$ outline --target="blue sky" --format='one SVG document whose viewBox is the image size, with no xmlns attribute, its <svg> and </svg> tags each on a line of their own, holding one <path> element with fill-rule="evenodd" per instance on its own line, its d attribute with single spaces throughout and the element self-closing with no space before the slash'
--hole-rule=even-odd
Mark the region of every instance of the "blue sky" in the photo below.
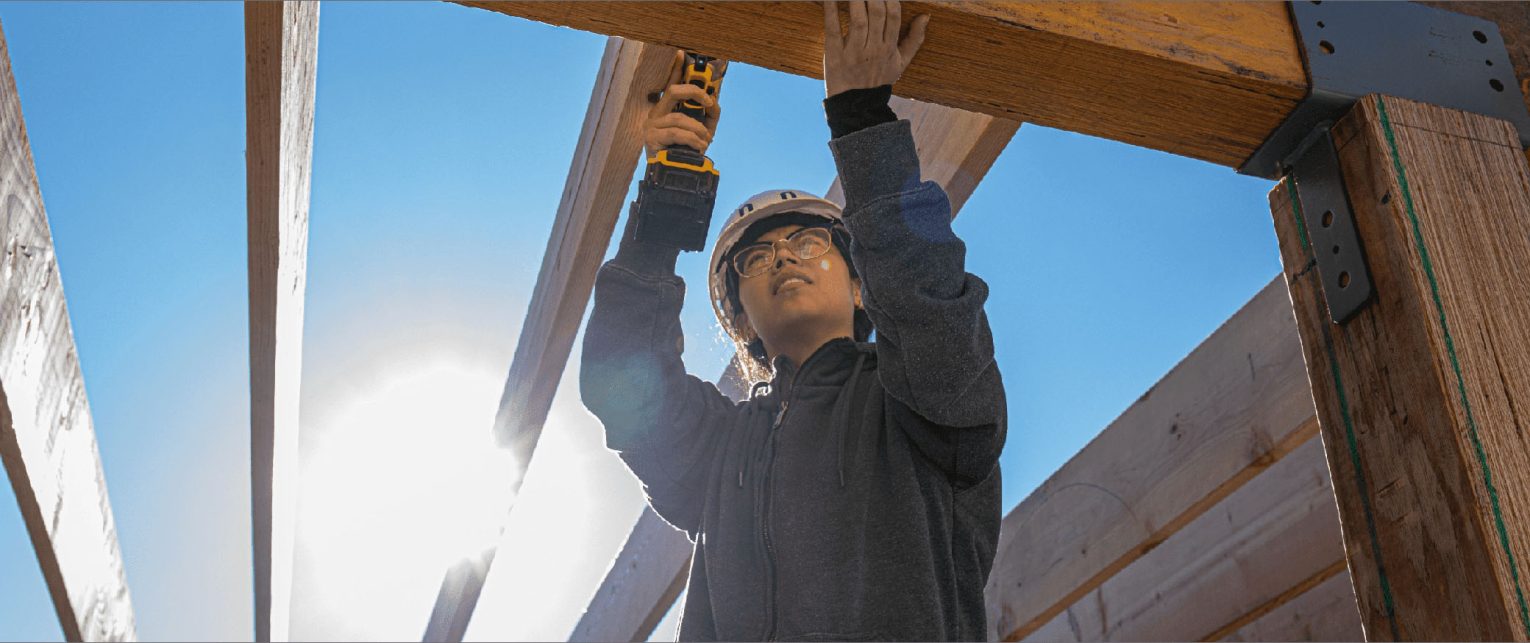
<svg viewBox="0 0 1530 643">
<path fill-rule="evenodd" d="M 305 516 L 368 507 L 353 520 L 301 524 L 293 631 L 298 638 L 418 639 L 441 573 L 432 558 L 410 553 L 433 534 L 399 535 L 457 479 L 410 482 L 414 461 L 447 429 L 417 426 L 377 428 L 359 411 L 410 396 L 461 411 L 468 435 L 489 429 L 472 423 L 495 405 L 538 269 L 605 39 L 453 4 L 324 4 L 321 15 L 302 404 L 305 485 L 316 466 L 340 467 L 306 485 Z M 251 633 L 242 8 L 237 4 L 3 3 L 0 12 L 56 246 L 142 639 L 248 639 Z M 1009 402 L 1009 437 L 1002 460 L 1006 511 L 1062 464 L 1274 276 L 1280 267 L 1265 197 L 1272 184 L 1205 163 L 1027 124 L 999 158 L 954 225 L 968 245 L 968 268 L 992 287 L 987 308 Z M 575 351 L 505 545 L 468 638 L 563 638 L 640 507 L 641 495 L 568 385 L 578 366 Z M 765 188 L 792 187 L 822 193 L 834 178 L 818 81 L 735 64 L 726 83 L 723 120 L 710 154 L 723 173 L 718 212 Z M 0 640 L 59 639 L 61 635 L 12 494 L 0 492 Z M 704 296 L 704 256 L 692 254 L 677 268 L 689 284 L 684 320 L 689 370 L 713 379 L 729 357 Z M 414 500 L 362 496 L 400 479 Z M 370 554 L 347 564 L 345 550 Z"/>
</svg>

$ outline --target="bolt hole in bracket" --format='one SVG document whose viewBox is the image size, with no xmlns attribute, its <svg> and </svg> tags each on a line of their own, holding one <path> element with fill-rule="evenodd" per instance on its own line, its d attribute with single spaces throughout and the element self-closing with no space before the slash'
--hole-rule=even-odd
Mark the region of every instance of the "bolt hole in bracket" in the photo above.
<svg viewBox="0 0 1530 643">
<path fill-rule="evenodd" d="M 1294 180 L 1332 321 L 1342 325 L 1374 300 L 1372 283 L 1329 129 L 1362 97 L 1371 93 L 1394 96 L 1507 120 L 1518 129 L 1522 145 L 1530 145 L 1530 119 L 1497 25 L 1491 21 L 1408 2 L 1327 2 L 1300 0 L 1288 3 L 1309 80 L 1309 93 L 1239 169 L 1239 173 L 1273 180 L 1288 175 Z"/>
</svg>

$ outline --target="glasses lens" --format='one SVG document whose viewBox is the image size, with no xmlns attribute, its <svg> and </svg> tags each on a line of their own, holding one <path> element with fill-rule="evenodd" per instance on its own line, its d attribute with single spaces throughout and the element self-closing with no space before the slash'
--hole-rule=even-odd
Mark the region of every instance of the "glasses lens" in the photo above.
<svg viewBox="0 0 1530 643">
<path fill-rule="evenodd" d="M 816 227 L 799 230 L 791 235 L 788 241 L 793 253 L 803 259 L 813 259 L 826 253 L 832 244 L 830 231 L 826 228 Z"/>
<path fill-rule="evenodd" d="M 773 246 L 769 244 L 754 244 L 743 249 L 734 256 L 733 262 L 735 268 L 740 275 L 747 277 L 756 276 L 766 271 L 771 263 Z"/>
</svg>

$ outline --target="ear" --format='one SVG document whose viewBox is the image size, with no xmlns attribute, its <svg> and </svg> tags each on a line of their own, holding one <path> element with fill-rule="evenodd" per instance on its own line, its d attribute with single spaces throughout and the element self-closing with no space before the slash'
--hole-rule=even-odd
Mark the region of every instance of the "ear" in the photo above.
<svg viewBox="0 0 1530 643">
<path fill-rule="evenodd" d="M 857 309 L 864 309 L 861 292 L 861 279 L 857 277 L 851 279 L 854 307 Z"/>
</svg>

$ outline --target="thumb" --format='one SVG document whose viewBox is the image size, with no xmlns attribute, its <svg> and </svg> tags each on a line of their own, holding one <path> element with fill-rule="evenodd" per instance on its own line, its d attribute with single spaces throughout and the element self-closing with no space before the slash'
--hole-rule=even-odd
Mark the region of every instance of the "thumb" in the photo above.
<svg viewBox="0 0 1530 643">
<path fill-rule="evenodd" d="M 924 42 L 926 33 L 926 28 L 929 22 L 929 14 L 924 14 L 917 17 L 912 22 L 908 32 L 899 44 L 898 49 L 905 70 Z"/>
</svg>

